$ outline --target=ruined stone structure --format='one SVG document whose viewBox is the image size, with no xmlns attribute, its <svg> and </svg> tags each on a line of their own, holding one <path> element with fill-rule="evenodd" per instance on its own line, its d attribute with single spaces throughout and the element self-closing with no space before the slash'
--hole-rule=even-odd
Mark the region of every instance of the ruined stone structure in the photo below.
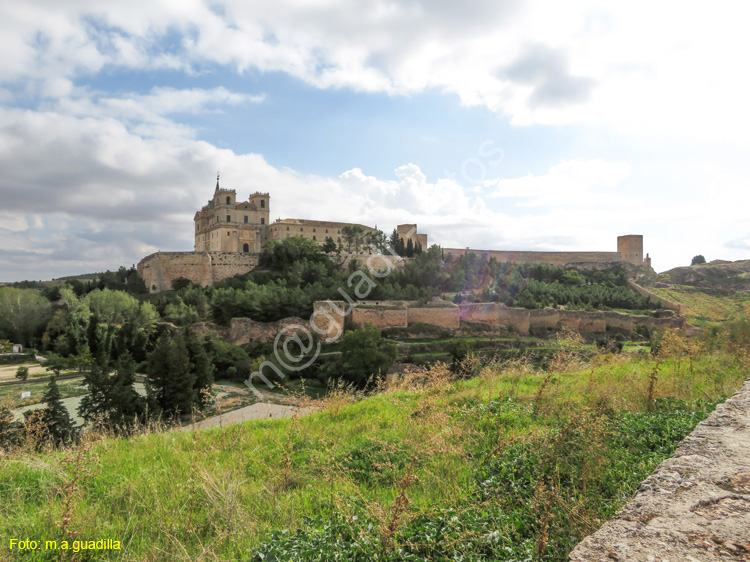
<svg viewBox="0 0 750 562">
<path fill-rule="evenodd" d="M 443 256 L 459 257 L 471 252 L 489 258 L 493 257 L 500 263 L 514 262 L 527 263 L 547 263 L 552 265 L 563 266 L 578 263 L 627 262 L 636 265 L 644 265 L 650 267 L 652 261 L 647 254 L 644 258 L 643 247 L 643 235 L 626 235 L 617 237 L 617 252 L 557 252 L 523 251 L 481 250 L 467 248 L 463 249 L 443 248 Z"/>
</svg>

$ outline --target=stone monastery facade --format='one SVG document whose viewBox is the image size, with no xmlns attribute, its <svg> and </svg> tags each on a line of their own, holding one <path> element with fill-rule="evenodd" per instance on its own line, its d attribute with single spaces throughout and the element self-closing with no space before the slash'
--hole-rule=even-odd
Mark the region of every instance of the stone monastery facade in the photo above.
<svg viewBox="0 0 750 562">
<path fill-rule="evenodd" d="M 375 232 L 376 228 L 350 223 L 301 219 L 279 219 L 270 224 L 270 193 L 255 192 L 251 194 L 247 201 L 237 202 L 236 190 L 220 188 L 218 176 L 213 198 L 194 216 L 195 228 L 195 243 L 194 247 L 196 252 L 225 252 L 260 253 L 264 244 L 269 240 L 279 240 L 293 236 L 300 236 L 314 241 L 322 245 L 328 237 L 338 244 L 343 242 L 341 229 L 347 226 L 359 226 L 366 232 Z"/>
</svg>

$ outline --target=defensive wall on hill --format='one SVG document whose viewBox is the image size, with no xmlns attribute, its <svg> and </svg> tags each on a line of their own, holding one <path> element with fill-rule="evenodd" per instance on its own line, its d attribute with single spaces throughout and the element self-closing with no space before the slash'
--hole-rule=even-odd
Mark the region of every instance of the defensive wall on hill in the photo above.
<svg viewBox="0 0 750 562">
<path fill-rule="evenodd" d="M 406 327 L 415 323 L 424 323 L 451 329 L 457 329 L 462 321 L 486 324 L 495 327 L 508 327 L 525 334 L 538 329 L 557 329 L 563 325 L 582 332 L 602 332 L 608 330 L 634 331 L 639 324 L 651 329 L 682 328 L 685 322 L 684 318 L 661 318 L 612 312 L 592 312 L 556 309 L 529 309 L 509 307 L 496 303 L 463 303 L 456 305 L 449 303 L 438 303 L 422 305 L 416 303 L 391 301 L 380 303 L 364 302 L 355 307 L 346 319 L 347 323 L 361 324 L 370 323 L 381 329 L 401 327 Z"/>
<path fill-rule="evenodd" d="M 172 281 L 178 278 L 182 277 L 202 286 L 209 286 L 223 279 L 248 272 L 258 264 L 258 254 L 225 252 L 160 252 L 150 255 L 140 261 L 137 267 L 139 275 L 144 281 L 150 292 L 159 292 L 171 289 Z"/>
<path fill-rule="evenodd" d="M 559 252 L 547 251 L 516 251 L 445 248 L 443 250 L 443 255 L 455 258 L 471 253 L 488 258 L 494 258 L 501 263 L 515 262 L 520 263 L 546 263 L 551 265 L 562 266 L 580 263 L 601 263 L 626 262 L 636 265 L 645 265 L 650 267 L 651 263 L 650 257 L 643 254 L 643 235 L 626 235 L 617 237 L 617 252 L 595 252 L 591 251 L 577 252 L 563 251 Z"/>
<path fill-rule="evenodd" d="M 345 301 L 316 301 L 313 314 L 309 319 L 292 317 L 269 323 L 258 322 L 248 318 L 233 318 L 229 327 L 224 328 L 208 323 L 197 324 L 193 327 L 200 332 L 217 331 L 228 341 L 240 345 L 250 343 L 272 343 L 278 334 L 284 330 L 293 331 L 295 326 L 308 331 L 330 341 L 340 341 L 346 328 L 369 323 L 380 329 L 402 328 L 421 323 L 456 331 L 462 322 L 482 323 L 493 327 L 512 329 L 524 335 L 536 330 L 554 330 L 566 326 L 580 332 L 602 332 L 610 330 L 630 332 L 641 326 L 654 330 L 685 327 L 685 319 L 681 317 L 660 318 L 612 312 L 592 312 L 557 309 L 529 309 L 509 307 L 496 303 L 462 303 L 458 305 L 444 301 L 421 304 L 416 301 L 389 301 L 375 302 L 365 301 L 351 307 Z"/>
<path fill-rule="evenodd" d="M 460 257 L 468 253 L 474 253 L 481 257 L 494 258 L 501 263 L 515 262 L 522 263 L 546 263 L 551 265 L 562 266 L 574 263 L 611 262 L 623 261 L 619 252 L 550 252 L 528 251 L 508 251 L 488 250 L 443 248 L 444 256 Z"/>
<path fill-rule="evenodd" d="M 684 316 L 686 312 L 686 306 L 675 302 L 660 296 L 639 285 L 632 280 L 627 282 L 630 287 L 643 296 L 649 297 L 656 302 L 658 302 L 662 308 L 675 311 L 680 315 Z"/>
<path fill-rule="evenodd" d="M 210 286 L 217 282 L 235 275 L 248 273 L 259 264 L 260 253 L 214 252 L 159 252 L 150 255 L 140 261 L 136 269 L 151 293 L 170 290 L 175 279 L 182 277 L 202 286 Z M 370 268 L 377 271 L 385 271 L 394 267 L 403 267 L 406 260 L 389 256 L 349 253 L 343 253 L 334 257 L 334 261 L 342 268 L 348 268 L 351 262 L 356 260 L 358 268 L 366 271 Z"/>
</svg>

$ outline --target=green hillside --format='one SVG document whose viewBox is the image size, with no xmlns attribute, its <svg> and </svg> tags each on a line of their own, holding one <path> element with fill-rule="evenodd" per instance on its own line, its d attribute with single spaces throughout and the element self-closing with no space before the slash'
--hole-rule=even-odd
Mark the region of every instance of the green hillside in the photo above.
<svg viewBox="0 0 750 562">
<path fill-rule="evenodd" d="M 686 315 L 689 322 L 700 325 L 733 320 L 745 314 L 750 312 L 750 292 L 716 291 L 705 290 L 685 285 L 674 285 L 669 288 L 648 288 L 659 296 L 665 297 L 678 303 L 686 305 Z"/>
<path fill-rule="evenodd" d="M 77 447 L 61 451 L 33 452 L 33 443 L 0 458 L 0 495 L 3 499 L 0 558 L 12 560 L 470 560 L 566 560 L 566 553 L 628 500 L 641 482 L 709 412 L 715 401 L 739 388 L 747 373 L 746 366 L 715 341 L 691 348 L 677 335 L 661 343 L 664 355 L 657 360 L 644 351 L 595 357 L 589 363 L 578 356 L 576 341 L 560 341 L 564 347 L 543 371 L 521 362 L 483 365 L 471 355 L 453 372 L 442 364 L 369 397 L 340 390 L 313 404 L 320 412 L 294 419 L 247 423 L 201 432 L 143 430 L 130 439 L 94 435 Z M 120 540 L 121 550 L 82 551 L 75 555 L 44 548 L 44 540 Z M 39 550 L 9 550 L 7 538 L 42 540 Z"/>
</svg>

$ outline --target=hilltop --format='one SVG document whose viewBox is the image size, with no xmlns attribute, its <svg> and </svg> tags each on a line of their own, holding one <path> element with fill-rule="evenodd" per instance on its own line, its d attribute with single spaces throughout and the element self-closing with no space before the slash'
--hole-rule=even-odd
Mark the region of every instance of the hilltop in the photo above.
<svg viewBox="0 0 750 562">
<path fill-rule="evenodd" d="M 661 273 L 657 277 L 656 286 L 671 285 L 685 285 L 712 291 L 750 291 L 750 260 L 745 260 L 733 262 L 721 260 L 714 260 L 709 263 L 677 268 Z"/>
</svg>

